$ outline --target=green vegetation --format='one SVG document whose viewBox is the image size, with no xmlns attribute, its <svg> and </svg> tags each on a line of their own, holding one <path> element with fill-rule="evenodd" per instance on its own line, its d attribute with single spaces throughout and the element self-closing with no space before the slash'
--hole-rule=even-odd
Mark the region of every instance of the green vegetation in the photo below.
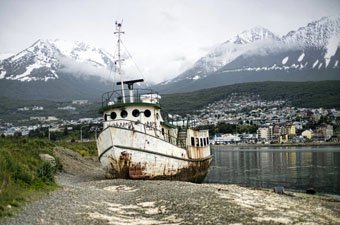
<svg viewBox="0 0 340 225">
<path fill-rule="evenodd" d="M 188 114 L 194 111 L 202 108 L 210 103 L 224 99 L 234 93 L 245 93 L 259 95 L 262 100 L 286 100 L 290 102 L 291 106 L 300 107 L 319 107 L 340 109 L 340 81 L 319 81 L 317 82 L 262 82 L 237 84 L 201 90 L 188 93 L 183 93 L 163 95 L 162 98 L 161 105 L 167 112 L 181 114 L 181 115 Z"/>
<path fill-rule="evenodd" d="M 58 142 L 58 146 L 61 146 L 67 148 L 80 154 L 85 157 L 97 157 L 98 155 L 97 151 L 96 142 L 94 141 L 91 141 L 87 142 Z"/>
<path fill-rule="evenodd" d="M 54 168 L 49 162 L 45 162 L 40 159 L 39 154 L 48 154 L 53 156 L 53 148 L 56 146 L 62 146 L 78 152 L 84 156 L 97 156 L 95 142 L 51 142 L 46 139 L 40 139 L 19 137 L 17 138 L 0 138 L 0 217 L 9 216 L 13 214 L 23 204 L 37 198 L 45 193 L 56 189 L 57 186 L 54 180 L 54 175 L 56 170 L 60 170 L 62 166 L 56 157 L 56 165 Z"/>
<path fill-rule="evenodd" d="M 212 102 L 224 99 L 234 93 L 245 93 L 259 95 L 262 100 L 286 100 L 290 102 L 292 106 L 299 107 L 314 107 L 335 108 L 340 109 L 340 80 L 334 81 L 293 82 L 264 82 L 246 83 L 230 85 L 207 89 L 186 93 L 182 93 L 162 95 L 161 104 L 162 108 L 169 113 L 181 114 L 182 115 L 191 113 L 195 110 L 200 109 Z M 56 117 L 70 120 L 72 119 L 77 120 L 82 117 L 99 117 L 98 110 L 100 111 L 101 103 L 97 102 L 91 104 L 81 105 L 72 105 L 71 102 L 59 102 L 43 100 L 21 100 L 4 97 L 0 97 L 0 117 L 3 121 L 19 123 L 22 125 L 33 123 L 28 119 L 33 116 L 56 116 Z M 17 108 L 39 106 L 45 107 L 43 111 L 18 111 Z M 77 107 L 75 111 L 59 110 L 56 108 L 60 107 L 71 106 Z"/>
<path fill-rule="evenodd" d="M 209 130 L 209 134 L 211 138 L 212 137 L 216 134 L 219 133 L 225 134 L 226 133 L 233 133 L 231 134 L 238 133 L 256 133 L 256 132 L 258 128 L 256 125 L 248 124 L 240 124 L 234 125 L 236 124 L 229 124 L 224 122 L 220 122 L 215 125 L 210 125 L 198 126 L 199 129 L 205 129 Z"/>
<path fill-rule="evenodd" d="M 97 124 L 89 124 L 87 125 L 71 125 L 63 127 L 62 127 L 60 131 L 54 131 L 49 134 L 48 127 L 42 127 L 35 130 L 30 131 L 28 135 L 31 138 L 48 138 L 50 134 L 50 140 L 55 141 L 75 142 L 77 140 L 81 140 L 80 133 L 82 133 L 81 137 L 82 135 L 83 140 L 95 140 L 96 138 L 96 132 L 98 133 L 99 131 L 95 129 L 101 129 L 101 125 Z M 68 130 L 68 127 L 72 128 L 70 129 L 72 130 Z"/>
<path fill-rule="evenodd" d="M 57 187 L 54 181 L 53 176 L 55 172 L 55 168 L 48 163 L 44 162 L 39 158 L 39 154 L 44 153 L 52 155 L 53 144 L 43 140 L 20 138 L 1 138 L 0 141 L 0 217 L 11 215 L 21 204 L 33 198 L 38 193 L 42 193 L 48 191 L 53 190 Z"/>
</svg>

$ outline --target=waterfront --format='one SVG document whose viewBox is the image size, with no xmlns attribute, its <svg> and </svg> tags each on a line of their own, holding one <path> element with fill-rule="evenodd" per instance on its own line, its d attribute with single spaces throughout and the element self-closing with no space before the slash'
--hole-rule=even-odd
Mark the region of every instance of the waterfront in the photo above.
<svg viewBox="0 0 340 225">
<path fill-rule="evenodd" d="M 245 186 L 271 188 L 277 186 L 283 186 L 288 189 L 303 191 L 309 188 L 313 188 L 319 193 L 324 193 L 340 195 L 340 146 L 315 146 L 293 147 L 248 147 L 212 146 L 212 151 L 214 158 L 211 170 L 204 182 L 212 183 L 239 184 Z"/>
</svg>

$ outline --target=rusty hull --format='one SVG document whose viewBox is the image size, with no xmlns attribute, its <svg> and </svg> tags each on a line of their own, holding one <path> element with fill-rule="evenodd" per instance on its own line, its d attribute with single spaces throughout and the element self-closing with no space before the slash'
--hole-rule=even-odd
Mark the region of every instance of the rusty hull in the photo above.
<svg viewBox="0 0 340 225">
<path fill-rule="evenodd" d="M 186 159 L 185 166 L 179 168 L 175 165 L 162 165 L 162 174 L 154 174 L 147 171 L 149 166 L 148 162 L 143 162 L 136 160 L 131 157 L 132 154 L 127 151 L 124 151 L 120 153 L 119 157 L 114 157 L 111 155 L 109 156 L 110 166 L 106 168 L 108 174 L 107 175 L 108 178 L 136 179 L 149 180 L 172 180 L 187 181 L 197 183 L 202 183 L 207 174 L 213 157 L 209 157 L 199 160 L 195 159 L 195 160 Z"/>
</svg>

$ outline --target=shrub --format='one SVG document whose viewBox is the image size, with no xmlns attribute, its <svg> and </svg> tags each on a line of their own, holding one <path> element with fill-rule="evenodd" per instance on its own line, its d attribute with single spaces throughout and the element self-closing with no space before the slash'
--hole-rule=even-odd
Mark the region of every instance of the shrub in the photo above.
<svg viewBox="0 0 340 225">
<path fill-rule="evenodd" d="M 37 172 L 37 176 L 43 180 L 45 182 L 54 182 L 54 179 L 55 167 L 50 164 L 49 162 L 43 162 L 39 168 L 38 166 Z"/>
</svg>

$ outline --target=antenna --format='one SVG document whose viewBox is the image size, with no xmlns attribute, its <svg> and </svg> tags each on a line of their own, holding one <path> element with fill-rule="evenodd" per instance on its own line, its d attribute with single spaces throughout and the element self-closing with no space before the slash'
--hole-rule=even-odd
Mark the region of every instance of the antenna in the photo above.
<svg viewBox="0 0 340 225">
<path fill-rule="evenodd" d="M 121 83 L 123 83 L 122 70 L 122 62 L 125 60 L 121 58 L 121 50 L 120 46 L 121 42 L 121 34 L 124 34 L 125 32 L 121 30 L 123 19 L 120 23 L 116 21 L 115 22 L 116 27 L 116 31 L 113 33 L 116 34 L 118 38 L 117 43 L 118 58 L 115 62 L 116 65 L 118 66 L 117 69 L 119 75 L 121 80 Z M 123 101 L 124 104 L 125 102 L 125 96 L 124 87 L 122 84 L 121 86 Z"/>
</svg>

